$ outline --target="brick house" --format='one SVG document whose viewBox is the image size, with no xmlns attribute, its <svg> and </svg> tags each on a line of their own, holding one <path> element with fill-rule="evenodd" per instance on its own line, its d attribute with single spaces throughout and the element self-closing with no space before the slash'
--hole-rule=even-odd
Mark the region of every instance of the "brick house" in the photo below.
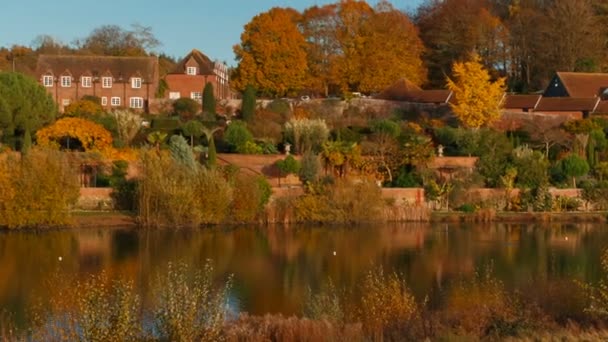
<svg viewBox="0 0 608 342">
<path fill-rule="evenodd" d="M 138 111 L 147 111 L 151 99 L 153 99 L 159 83 L 159 76 L 158 61 L 156 57 L 126 57 L 104 56 L 54 55 L 41 55 L 38 59 L 36 74 L 38 80 L 54 98 L 61 111 L 72 102 L 76 101 L 87 95 L 99 97 L 103 108 L 107 110 L 115 108 L 128 108 Z"/>
<path fill-rule="evenodd" d="M 207 83 L 212 83 L 214 90 L 216 99 L 228 99 L 232 98 L 232 93 L 229 86 L 229 76 L 228 67 L 223 63 L 216 61 L 212 61 L 200 51 L 194 49 L 180 61 L 178 63 L 174 70 L 166 75 L 165 79 L 168 89 L 165 93 L 165 97 L 172 100 L 184 97 L 191 98 L 198 101 L 202 101 L 202 93 L 204 88 Z"/>
</svg>

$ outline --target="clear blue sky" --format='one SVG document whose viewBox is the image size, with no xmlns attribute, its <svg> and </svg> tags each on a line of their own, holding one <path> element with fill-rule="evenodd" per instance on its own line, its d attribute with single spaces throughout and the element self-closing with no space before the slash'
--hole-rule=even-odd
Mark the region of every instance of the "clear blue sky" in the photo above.
<svg viewBox="0 0 608 342">
<path fill-rule="evenodd" d="M 232 46 L 240 41 L 240 36 L 244 25 L 250 21 L 252 17 L 273 7 L 291 7 L 301 10 L 313 5 L 321 5 L 338 1 L 323 0 L 152 0 L 4 0 L 1 7 L 0 34 L 0 46 L 9 47 L 15 44 L 30 46 L 38 35 L 45 34 L 65 43 L 71 43 L 77 38 L 86 37 L 94 28 L 108 24 L 118 25 L 128 30 L 133 23 L 152 27 L 153 32 L 162 44 L 157 50 L 178 58 L 183 56 L 193 48 L 201 50 L 211 58 L 226 61 L 230 66 L 235 64 Z M 391 0 L 392 4 L 399 9 L 413 11 L 423 0 Z M 371 4 L 375 4 L 378 0 L 367 0 Z"/>
</svg>

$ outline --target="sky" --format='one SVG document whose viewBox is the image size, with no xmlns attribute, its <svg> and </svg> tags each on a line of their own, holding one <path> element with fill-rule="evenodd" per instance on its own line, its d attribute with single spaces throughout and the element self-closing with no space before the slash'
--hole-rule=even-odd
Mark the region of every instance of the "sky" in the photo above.
<svg viewBox="0 0 608 342">
<path fill-rule="evenodd" d="M 163 44 L 154 50 L 179 59 L 195 48 L 200 50 L 214 60 L 224 61 L 230 65 L 235 65 L 232 47 L 239 42 L 243 28 L 255 15 L 266 11 L 273 7 L 292 7 L 299 10 L 315 5 L 322 5 L 338 1 L 323 0 L 158 0 L 1 0 L 0 13 L 0 47 L 9 47 L 16 44 L 30 46 L 36 37 L 43 34 L 48 35 L 64 43 L 70 43 L 79 38 L 84 38 L 95 28 L 108 24 L 120 26 L 130 30 L 132 23 L 151 27 L 154 34 Z M 423 0 L 392 0 L 391 2 L 397 9 L 414 11 Z M 367 0 L 372 6 L 378 0 Z"/>
</svg>

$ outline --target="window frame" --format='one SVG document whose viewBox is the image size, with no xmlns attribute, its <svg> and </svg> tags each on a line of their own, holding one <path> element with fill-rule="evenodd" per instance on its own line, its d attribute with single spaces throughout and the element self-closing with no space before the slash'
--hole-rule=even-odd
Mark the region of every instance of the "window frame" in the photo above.
<svg viewBox="0 0 608 342">
<path fill-rule="evenodd" d="M 187 66 L 186 69 L 186 74 L 189 75 L 197 75 L 198 68 L 195 66 Z"/>
<path fill-rule="evenodd" d="M 141 97 L 130 97 L 129 100 L 129 108 L 138 109 L 143 109 L 144 103 L 144 99 Z M 134 106 L 134 102 L 135 100 L 135 104 Z"/>
<path fill-rule="evenodd" d="M 61 75 L 60 80 L 61 87 L 66 88 L 67 88 L 71 87 L 72 81 L 72 77 L 70 76 L 62 76 Z"/>
<path fill-rule="evenodd" d="M 102 88 L 112 88 L 113 84 L 113 78 L 111 77 L 102 77 Z"/>
<path fill-rule="evenodd" d="M 42 79 L 44 88 L 45 87 L 53 87 L 54 85 L 54 77 L 51 75 L 43 75 L 43 79 Z"/>
<path fill-rule="evenodd" d="M 116 107 L 121 105 L 121 98 L 119 97 L 114 96 L 113 98 L 112 96 L 110 100 L 111 106 Z"/>
<path fill-rule="evenodd" d="M 102 96 L 104 97 L 101 97 L 101 105 L 103 106 L 107 106 L 108 102 L 108 98 L 106 96 Z"/>
<path fill-rule="evenodd" d="M 181 97 L 181 93 L 179 92 L 169 92 L 169 99 L 174 100 L 176 100 L 180 98 Z"/>
<path fill-rule="evenodd" d="M 202 100 L 202 92 L 191 92 L 190 94 L 190 98 L 194 100 Z"/>
<path fill-rule="evenodd" d="M 81 79 L 81 87 L 86 88 L 91 88 L 92 86 L 92 77 L 90 76 L 82 76 Z"/>
<path fill-rule="evenodd" d="M 140 77 L 132 77 L 131 80 L 131 88 L 136 89 L 140 89 L 142 86 L 142 78 Z"/>
</svg>

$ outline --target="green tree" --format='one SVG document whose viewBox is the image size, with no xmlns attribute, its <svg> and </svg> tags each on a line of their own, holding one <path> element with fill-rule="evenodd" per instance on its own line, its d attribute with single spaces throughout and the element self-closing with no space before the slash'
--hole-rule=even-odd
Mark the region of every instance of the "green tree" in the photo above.
<svg viewBox="0 0 608 342">
<path fill-rule="evenodd" d="M 562 165 L 564 173 L 568 176 L 572 178 L 572 184 L 575 189 L 576 187 L 576 178 L 587 174 L 590 169 L 589 165 L 585 159 L 575 154 L 571 154 L 566 158 L 562 160 Z"/>
<path fill-rule="evenodd" d="M 19 137 L 29 130 L 30 134 L 34 133 L 40 128 L 53 122 L 57 114 L 57 108 L 51 96 L 47 93 L 45 89 L 34 80 L 21 74 L 13 73 L 0 72 L 0 135 L 3 141 L 14 147 Z"/>
<path fill-rule="evenodd" d="M 28 130 L 27 128 L 24 134 L 23 141 L 21 148 L 22 153 L 26 153 L 31 149 L 32 145 L 32 139 L 29 128 Z"/>
<path fill-rule="evenodd" d="M 174 101 L 172 105 L 174 114 L 179 116 L 182 121 L 188 121 L 192 119 L 198 112 L 200 108 L 200 106 L 198 102 L 190 98 L 181 98 Z"/>
<path fill-rule="evenodd" d="M 173 135 L 170 139 L 169 145 L 169 149 L 174 160 L 184 165 L 193 170 L 196 168 L 196 163 L 191 148 L 186 141 L 181 135 Z"/>
<path fill-rule="evenodd" d="M 251 122 L 255 114 L 256 104 L 256 91 L 252 85 L 247 85 L 243 94 L 242 104 L 241 109 L 241 115 L 242 119 L 246 122 Z"/>
<path fill-rule="evenodd" d="M 156 148 L 157 152 L 160 152 L 160 147 L 167 137 L 167 133 L 162 132 L 158 131 L 155 131 L 147 135 L 147 141 L 151 144 Z"/>
<path fill-rule="evenodd" d="M 216 112 L 216 100 L 215 98 L 213 84 L 209 82 L 205 85 L 203 92 L 203 112 L 215 114 Z"/>
<path fill-rule="evenodd" d="M 183 134 L 190 137 L 190 146 L 193 147 L 194 145 L 194 138 L 198 138 L 202 136 L 204 127 L 202 123 L 196 120 L 191 120 L 182 125 L 181 127 Z"/>
<path fill-rule="evenodd" d="M 302 183 L 306 184 L 307 183 L 316 181 L 318 178 L 320 166 L 319 160 L 318 156 L 311 152 L 312 151 L 308 151 L 302 156 L 301 163 L 301 167 L 299 173 L 299 177 Z"/>
<path fill-rule="evenodd" d="M 242 121 L 237 120 L 231 122 L 226 129 L 224 135 L 224 139 L 231 147 L 232 151 L 237 151 L 245 147 L 248 142 L 253 142 L 253 136 L 248 129 L 246 123 Z"/>
<path fill-rule="evenodd" d="M 549 163 L 544 154 L 526 147 L 519 147 L 514 149 L 512 153 L 513 163 L 517 171 L 517 176 L 516 183 L 519 188 L 524 189 L 537 189 L 548 184 L 548 171 Z"/>
<path fill-rule="evenodd" d="M 211 127 L 203 126 L 202 132 L 205 136 L 208 144 L 207 151 L 207 158 L 206 163 L 207 167 L 212 168 L 215 166 L 217 159 L 217 153 L 215 145 L 215 141 L 213 135 L 218 131 L 222 129 L 222 127 Z"/>
</svg>

